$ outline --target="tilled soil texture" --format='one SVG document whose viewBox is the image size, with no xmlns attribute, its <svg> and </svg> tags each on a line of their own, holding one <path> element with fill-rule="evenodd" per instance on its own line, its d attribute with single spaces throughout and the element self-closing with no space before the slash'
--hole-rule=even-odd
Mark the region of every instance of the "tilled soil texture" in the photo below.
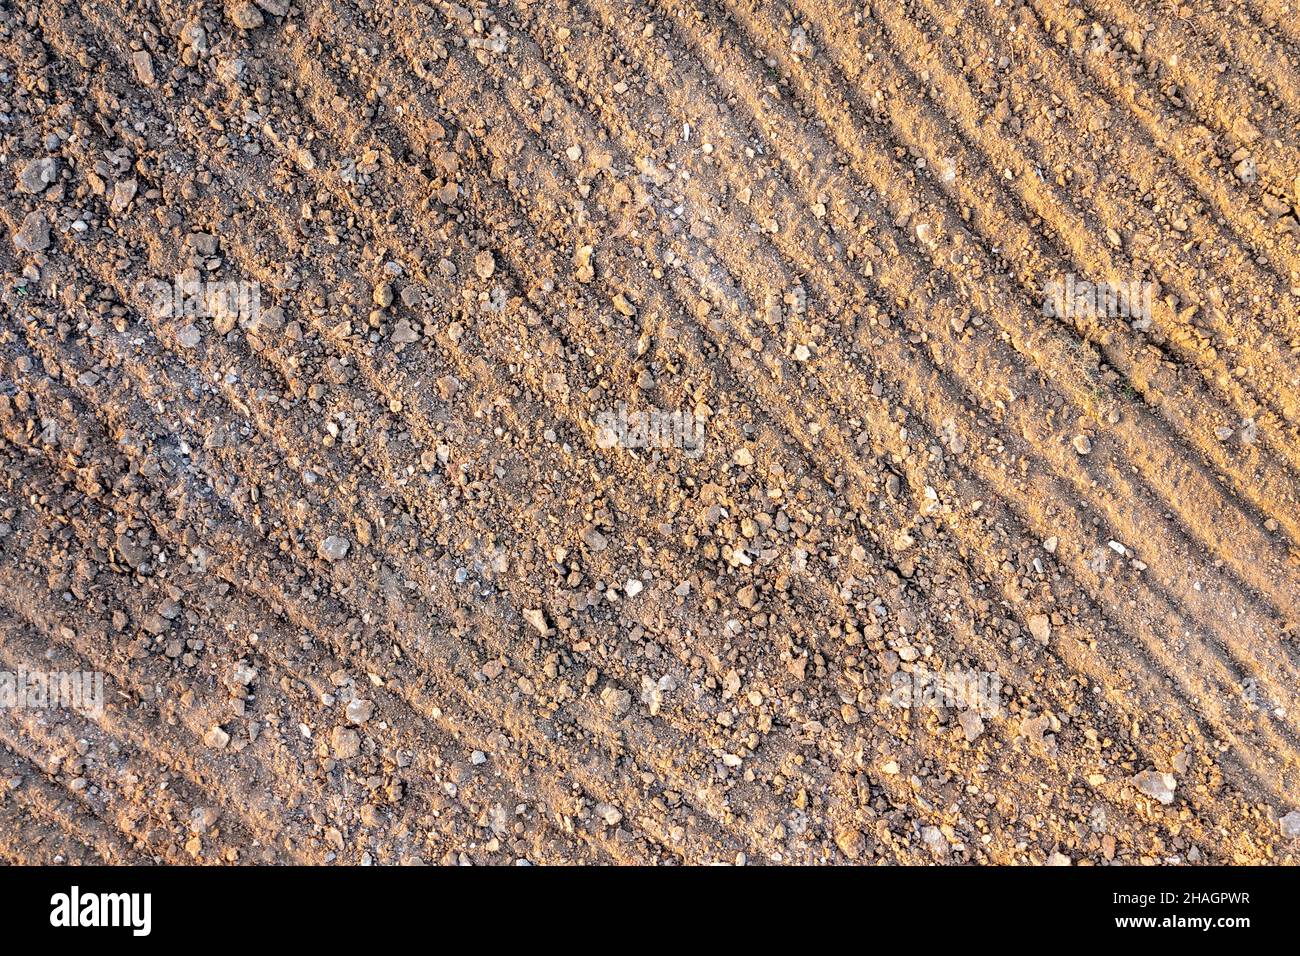
<svg viewBox="0 0 1300 956">
<path fill-rule="evenodd" d="M 979 0 L 543 2 L 28 0 L 0 5 L 0 269 L 0 671 L 103 673 L 103 709 L 12 704 L 0 711 L 0 858 L 13 862 L 606 863 L 1255 863 L 1300 861 L 1300 254 L 1300 17 L 1294 0 Z M 1076 297 L 1089 281 L 1138 291 L 1122 309 Z M 948 693 L 955 674 L 973 675 L 982 694 Z"/>
</svg>

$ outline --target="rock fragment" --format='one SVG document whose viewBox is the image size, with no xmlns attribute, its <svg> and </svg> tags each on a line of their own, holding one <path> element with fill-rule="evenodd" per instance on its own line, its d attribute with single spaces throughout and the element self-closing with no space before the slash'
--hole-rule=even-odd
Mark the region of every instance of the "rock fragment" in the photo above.
<svg viewBox="0 0 1300 956">
<path fill-rule="evenodd" d="M 330 535 L 321 542 L 319 549 L 320 556 L 331 562 L 337 562 L 343 560 L 347 555 L 350 549 L 350 542 L 345 538 L 335 535 Z"/>
<path fill-rule="evenodd" d="M 1051 625 L 1050 620 L 1046 615 L 1040 614 L 1036 614 L 1029 617 L 1028 622 L 1029 629 L 1034 638 L 1041 644 L 1045 646 L 1049 643 L 1051 632 Z"/>
<path fill-rule="evenodd" d="M 157 82 L 152 57 L 148 51 L 141 50 L 132 53 L 131 60 L 138 81 L 145 86 L 152 86 Z"/>
<path fill-rule="evenodd" d="M 262 26 L 265 21 L 263 14 L 250 0 L 239 0 L 228 7 L 228 15 L 232 23 L 238 28 L 244 30 L 252 30 Z"/>
<path fill-rule="evenodd" d="M 58 161 L 51 157 L 44 157 L 32 161 L 23 166 L 18 175 L 18 185 L 22 191 L 31 194 L 40 194 L 58 178 Z"/>
<path fill-rule="evenodd" d="M 613 307 L 621 314 L 628 317 L 636 316 L 636 306 L 621 292 L 615 294 L 612 300 Z"/>
<path fill-rule="evenodd" d="M 627 714 L 632 704 L 632 698 L 630 692 L 612 685 L 608 685 L 601 691 L 600 698 L 602 703 L 610 715 L 615 718 L 620 718 Z"/>
<path fill-rule="evenodd" d="M 974 710 L 969 709 L 959 713 L 957 719 L 965 737 L 968 742 L 973 742 L 984 732 L 984 723 L 982 717 Z"/>
<path fill-rule="evenodd" d="M 1153 770 L 1146 770 L 1134 776 L 1133 783 L 1141 793 L 1156 800 L 1163 805 L 1168 805 L 1173 802 L 1175 789 L 1177 785 L 1176 779 L 1172 774 L 1164 773 Z"/>
<path fill-rule="evenodd" d="M 42 252 L 50 246 L 49 224 L 43 212 L 37 209 L 26 216 L 22 224 L 13 237 L 13 243 L 19 251 L 30 253 Z"/>
<path fill-rule="evenodd" d="M 420 333 L 412 327 L 410 323 L 407 319 L 403 318 L 397 322 L 391 335 L 391 342 L 401 345 L 413 343 L 420 340 Z"/>
<path fill-rule="evenodd" d="M 360 737 L 357 731 L 342 727 L 335 727 L 331 735 L 331 746 L 334 756 L 341 760 L 348 760 L 356 757 L 360 751 Z"/>
<path fill-rule="evenodd" d="M 544 612 L 539 609 L 524 609 L 523 616 L 528 623 L 541 634 L 545 636 L 551 631 Z"/>
<path fill-rule="evenodd" d="M 137 193 L 139 183 L 132 177 L 131 179 L 121 180 L 115 183 L 110 202 L 110 211 L 115 214 L 119 214 L 126 210 Z"/>
<path fill-rule="evenodd" d="M 349 722 L 356 725 L 363 725 L 373 717 L 374 707 L 373 702 L 367 699 L 355 698 L 346 704 L 345 713 Z"/>
<path fill-rule="evenodd" d="M 1300 811 L 1292 811 L 1279 820 L 1279 824 L 1280 830 L 1283 836 L 1290 839 L 1300 839 Z"/>
</svg>

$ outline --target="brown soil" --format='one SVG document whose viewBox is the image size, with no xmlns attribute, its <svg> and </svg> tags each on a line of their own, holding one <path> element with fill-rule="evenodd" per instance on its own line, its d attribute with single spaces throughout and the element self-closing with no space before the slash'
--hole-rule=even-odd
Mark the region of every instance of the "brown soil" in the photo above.
<svg viewBox="0 0 1300 956">
<path fill-rule="evenodd" d="M 104 672 L 105 710 L 0 709 L 0 858 L 11 862 L 1300 863 L 1300 498 L 1300 15 L 1295 0 L 874 0 L 860 5 L 807 0 L 524 0 L 476 6 L 402 0 L 33 0 L 0 7 L 0 670 Z M 1043 314 L 1043 288 L 1064 278 L 1152 283 L 1150 317 Z M 899 676 L 962 669 L 998 677 L 997 711 L 896 705 Z M 611 442 L 599 416 L 623 403 L 703 422 L 702 452 Z M 185 317 L 158 305 L 151 284 L 180 277 L 258 285 L 261 311 Z"/>
</svg>

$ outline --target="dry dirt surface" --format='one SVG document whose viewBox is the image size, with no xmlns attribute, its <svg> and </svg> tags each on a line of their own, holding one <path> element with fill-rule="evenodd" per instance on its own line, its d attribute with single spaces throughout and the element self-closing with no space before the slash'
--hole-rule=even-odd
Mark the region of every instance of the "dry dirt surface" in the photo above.
<svg viewBox="0 0 1300 956">
<path fill-rule="evenodd" d="M 400 0 L 21 0 L 0 11 L 0 672 L 103 675 L 102 708 L 13 700 L 0 711 L 0 859 L 17 863 L 1221 863 L 1300 862 L 1300 9 L 1295 0 L 654 0 L 526 0 L 468 5 Z M 1142 314 L 1044 306 L 1053 282 L 1134 282 L 1150 299 Z M 963 673 L 976 676 L 982 693 L 905 694 Z"/>
</svg>

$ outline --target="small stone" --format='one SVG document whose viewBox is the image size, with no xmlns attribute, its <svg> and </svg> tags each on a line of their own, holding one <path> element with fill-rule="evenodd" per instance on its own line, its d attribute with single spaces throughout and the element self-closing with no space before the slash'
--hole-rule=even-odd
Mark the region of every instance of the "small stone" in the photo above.
<svg viewBox="0 0 1300 956">
<path fill-rule="evenodd" d="M 256 310 L 249 327 L 254 331 L 263 331 L 272 332 L 277 331 L 284 327 L 284 309 L 279 306 L 271 306 Z"/>
<path fill-rule="evenodd" d="M 864 836 L 860 830 L 850 827 L 841 827 L 836 830 L 835 841 L 837 846 L 846 857 L 851 860 L 857 860 L 865 850 L 866 846 Z"/>
<path fill-rule="evenodd" d="M 49 225 L 43 212 L 38 210 L 30 213 L 26 216 L 20 228 L 13 236 L 13 243 L 19 251 L 30 253 L 42 252 L 50 246 Z"/>
<path fill-rule="evenodd" d="M 1173 775 L 1152 770 L 1148 770 L 1137 774 L 1132 781 L 1143 794 L 1157 800 L 1161 805 L 1168 805 L 1173 802 L 1177 781 Z"/>
<path fill-rule="evenodd" d="M 110 211 L 115 214 L 119 214 L 126 210 L 137 193 L 139 183 L 133 178 L 116 182 L 110 202 Z"/>
<path fill-rule="evenodd" d="M 481 251 L 475 256 L 474 263 L 474 269 L 477 276 L 481 279 L 486 280 L 492 277 L 495 273 L 496 265 L 493 254 L 489 251 Z"/>
<path fill-rule="evenodd" d="M 360 751 L 360 737 L 357 731 L 343 727 L 334 727 L 331 736 L 331 745 L 334 756 L 341 760 L 348 760 L 356 757 Z"/>
<path fill-rule="evenodd" d="M 198 52 L 205 52 L 208 48 L 207 35 L 205 30 L 200 24 L 192 22 L 182 28 L 180 36 L 181 44 Z"/>
<path fill-rule="evenodd" d="M 1241 141 L 1248 144 L 1257 141 L 1261 135 L 1260 131 L 1255 127 L 1245 115 L 1238 114 L 1234 119 L 1232 123 L 1232 133 Z"/>
<path fill-rule="evenodd" d="M 42 192 L 57 179 L 58 171 L 58 163 L 55 158 L 45 157 L 28 162 L 20 172 L 18 178 L 18 183 L 21 190 L 31 194 L 38 194 Z"/>
<path fill-rule="evenodd" d="M 749 467 L 753 465 L 755 460 L 751 451 L 747 448 L 741 447 L 733 454 L 733 461 L 738 465 L 742 467 Z"/>
<path fill-rule="evenodd" d="M 583 535 L 583 539 L 588 548 L 594 552 L 600 552 L 606 549 L 608 542 L 605 535 L 595 528 L 588 528 Z"/>
<path fill-rule="evenodd" d="M 436 383 L 436 388 L 440 398 L 447 402 L 452 399 L 461 391 L 461 384 L 455 376 L 451 375 L 444 375 L 439 378 Z"/>
<path fill-rule="evenodd" d="M 884 774 L 892 776 L 897 775 L 900 771 L 900 767 L 896 760 L 891 759 L 882 764 L 880 769 Z"/>
<path fill-rule="evenodd" d="M 539 609 L 524 609 L 523 614 L 524 619 L 541 634 L 545 636 L 551 631 L 545 615 L 543 611 Z"/>
<path fill-rule="evenodd" d="M 580 283 L 590 283 L 594 277 L 594 268 L 590 262 L 594 253 L 594 247 L 590 245 L 585 245 L 578 248 L 574 257 L 574 263 L 576 267 L 576 274 Z"/>
<path fill-rule="evenodd" d="M 1049 755 L 1054 755 L 1056 751 L 1055 735 L 1047 733 L 1051 726 L 1051 718 L 1045 714 L 1041 714 L 1036 717 L 1027 718 L 1022 720 L 1019 727 L 1019 735 L 1027 740 L 1035 748 Z"/>
<path fill-rule="evenodd" d="M 1300 811 L 1292 811 L 1279 820 L 1280 829 L 1283 836 L 1290 839 L 1295 839 L 1300 838 Z"/>
<path fill-rule="evenodd" d="M 118 535 L 116 542 L 116 546 L 124 561 L 133 568 L 139 568 L 151 557 L 149 552 L 123 533 Z"/>
<path fill-rule="evenodd" d="M 345 712 L 348 721 L 356 725 L 363 725 L 373 716 L 374 708 L 373 702 L 367 699 L 354 699 L 346 705 Z"/>
<path fill-rule="evenodd" d="M 177 331 L 177 340 L 180 345 L 185 348 L 194 348 L 201 342 L 201 333 L 196 326 L 190 322 Z"/>
<path fill-rule="evenodd" d="M 627 714 L 632 704 L 632 698 L 630 692 L 612 685 L 608 685 L 601 691 L 600 698 L 602 703 L 613 718 L 620 718 Z"/>
<path fill-rule="evenodd" d="M 155 72 L 151 55 L 148 51 L 137 51 L 132 54 L 132 62 L 137 78 L 142 85 L 153 86 L 156 81 Z"/>
<path fill-rule="evenodd" d="M 319 552 L 322 557 L 331 562 L 343 561 L 350 549 L 350 544 L 347 539 L 336 535 L 331 535 L 321 542 Z"/>
<path fill-rule="evenodd" d="M 228 15 L 231 21 L 237 28 L 245 30 L 255 29 L 263 25 L 265 21 L 262 13 L 253 3 L 246 0 L 241 0 L 230 6 Z"/>
<path fill-rule="evenodd" d="M 958 713 L 958 722 L 968 742 L 973 742 L 984 732 L 984 722 L 980 715 L 974 710 L 966 710 Z"/>
<path fill-rule="evenodd" d="M 802 56 L 810 54 L 813 49 L 812 43 L 803 27 L 797 26 L 791 29 L 791 52 L 798 56 Z"/>
<path fill-rule="evenodd" d="M 1028 622 L 1029 629 L 1034 638 L 1040 643 L 1046 646 L 1049 642 L 1051 634 L 1051 626 L 1049 618 L 1045 615 L 1041 614 L 1037 614 L 1029 617 Z"/>
<path fill-rule="evenodd" d="M 403 318 L 396 323 L 394 330 L 391 335 L 391 341 L 396 344 L 408 344 L 416 342 L 420 339 L 420 333 L 412 327 L 410 323 L 407 319 Z"/>
<path fill-rule="evenodd" d="M 1282 198 L 1271 193 L 1265 192 L 1261 198 L 1261 202 L 1270 216 L 1275 217 L 1285 216 L 1290 210 L 1289 204 Z"/>
<path fill-rule="evenodd" d="M 208 730 L 204 736 L 204 744 L 210 748 L 220 750 L 226 748 L 230 740 L 230 735 L 219 726 L 214 726 Z"/>
<path fill-rule="evenodd" d="M 1092 444 L 1088 436 L 1080 434 L 1073 437 L 1072 444 L 1076 452 L 1080 455 L 1088 455 L 1092 449 Z"/>
<path fill-rule="evenodd" d="M 648 676 L 642 676 L 641 681 L 641 702 L 647 706 L 652 717 L 658 714 L 662 706 L 664 695 L 676 689 L 676 680 L 670 675 L 665 675 L 657 681 Z"/>
<path fill-rule="evenodd" d="M 190 831 L 195 834 L 202 834 L 211 829 L 221 817 L 220 810 L 208 807 L 195 807 L 190 813 Z"/>
<path fill-rule="evenodd" d="M 624 592 L 628 598 L 634 597 L 642 591 L 644 586 L 641 581 L 634 579 L 629 579 L 624 586 Z"/>
</svg>

